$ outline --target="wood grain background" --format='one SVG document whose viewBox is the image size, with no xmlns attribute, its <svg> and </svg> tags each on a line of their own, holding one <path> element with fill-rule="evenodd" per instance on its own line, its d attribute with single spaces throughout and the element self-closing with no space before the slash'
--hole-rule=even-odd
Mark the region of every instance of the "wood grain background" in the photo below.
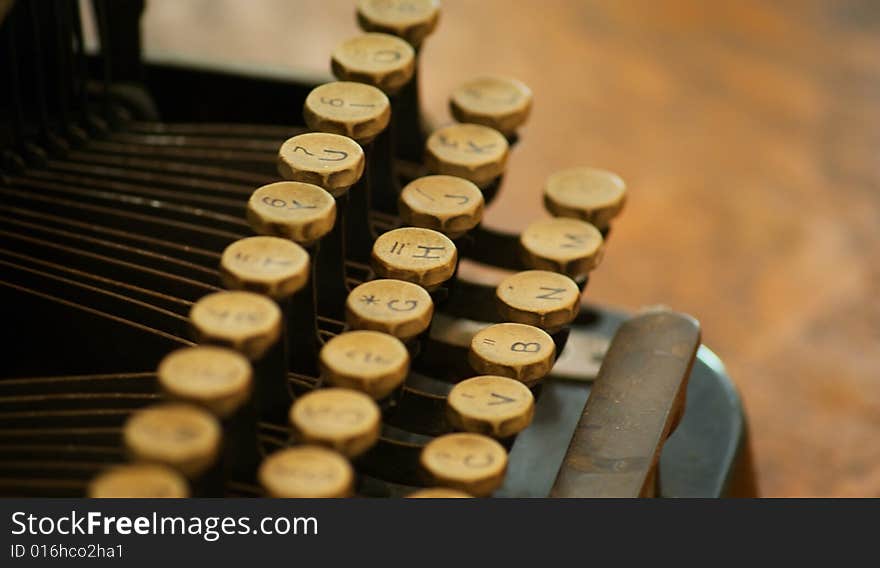
<svg viewBox="0 0 880 568">
<path fill-rule="evenodd" d="M 660 303 L 694 314 L 703 322 L 705 342 L 721 355 L 742 392 L 751 422 L 761 492 L 771 496 L 880 496 L 880 119 L 880 4 L 867 0 L 746 0 L 724 1 L 682 0 L 606 2 L 575 0 L 446 0 L 440 26 L 422 54 L 425 108 L 440 122 L 449 120 L 445 99 L 454 84 L 481 72 L 509 74 L 527 82 L 535 91 L 535 110 L 512 157 L 503 196 L 489 214 L 488 223 L 520 229 L 540 211 L 540 187 L 549 172 L 571 165 L 595 165 L 618 171 L 630 185 L 631 201 L 614 230 L 605 264 L 595 274 L 588 293 L 592 300 L 628 308 Z M 328 53 L 337 42 L 357 32 L 352 2 L 319 0 L 150 0 L 143 28 L 147 49 L 154 55 L 176 53 L 203 60 L 328 73 Z"/>
</svg>

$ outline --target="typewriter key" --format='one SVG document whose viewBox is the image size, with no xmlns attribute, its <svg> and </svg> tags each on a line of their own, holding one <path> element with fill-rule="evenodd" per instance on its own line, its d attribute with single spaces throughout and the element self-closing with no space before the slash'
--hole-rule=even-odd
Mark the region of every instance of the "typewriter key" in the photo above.
<svg viewBox="0 0 880 568">
<path fill-rule="evenodd" d="M 402 221 L 409 225 L 441 232 L 451 239 L 456 239 L 475 227 L 482 221 L 484 201 L 481 190 L 473 183 L 463 178 L 444 175 L 433 175 L 416 179 L 404 188 L 399 199 L 399 210 Z"/>
<path fill-rule="evenodd" d="M 579 312 L 580 306 L 580 291 L 577 285 L 571 278 L 559 273 L 541 270 L 531 270 L 514 274 L 504 279 L 496 289 L 497 304 L 500 316 L 509 321 L 534 326 L 552 333 L 572 322 Z"/>
<path fill-rule="evenodd" d="M 446 412 L 449 422 L 457 429 L 499 438 L 507 438 L 516 434 L 525 429 L 531 423 L 534 413 L 534 398 L 529 388 L 516 380 L 505 377 L 492 375 L 484 375 L 471 378 L 457 384 L 448 395 Z"/>
<path fill-rule="evenodd" d="M 277 300 L 284 300 L 296 293 L 307 283 L 309 275 L 309 255 L 303 248 L 290 240 L 268 236 L 258 236 L 238 240 L 227 247 L 222 254 L 220 265 L 220 277 L 226 287 L 235 290 L 243 290 L 265 295 Z"/>
<path fill-rule="evenodd" d="M 299 446 L 278 451 L 269 456 L 263 461 L 258 474 L 260 483 L 270 497 L 283 498 L 342 498 L 352 496 L 354 488 L 354 472 L 348 461 L 337 452 L 317 446 Z"/>
<path fill-rule="evenodd" d="M 434 31 L 439 20 L 440 10 L 439 2 L 435 0 L 360 0 L 357 5 L 357 15 L 359 24 L 364 31 L 379 32 L 393 35 L 404 39 L 414 47 L 418 48 L 424 39 Z"/>
<path fill-rule="evenodd" d="M 364 169 L 364 157 L 362 148 L 353 140 L 345 136 L 321 132 L 313 132 L 295 136 L 285 141 L 280 148 L 278 158 L 278 170 L 280 175 L 287 180 L 317 185 L 336 197 L 341 196 L 360 179 Z"/>
<path fill-rule="evenodd" d="M 276 236 L 290 239 L 304 246 L 309 245 L 320 239 L 332 229 L 336 220 L 336 208 L 334 198 L 321 187 L 307 183 L 285 181 L 265 185 L 256 190 L 249 199 L 247 210 L 247 218 L 254 231 L 260 234 Z"/>
<path fill-rule="evenodd" d="M 556 352 L 553 339 L 544 331 L 534 326 L 517 323 L 501 323 L 489 326 L 475 334 L 471 342 L 468 360 L 471 366 L 479 373 L 504 376 L 532 386 L 545 377 L 553 367 Z"/>
<path fill-rule="evenodd" d="M 405 281 L 389 279 L 380 279 L 364 283 L 352 290 L 347 299 L 346 308 L 348 325 L 353 329 L 373 330 L 392 335 L 403 341 L 411 340 L 429 328 L 433 314 L 433 300 L 423 287 Z"/>
<path fill-rule="evenodd" d="M 336 47 L 331 55 L 331 64 L 334 75 L 339 79 L 370 84 L 390 95 L 395 93 L 408 83 L 413 76 L 415 65 L 415 51 L 406 41 L 391 35 L 380 33 L 366 33 L 346 40 Z"/>
<path fill-rule="evenodd" d="M 100 474 L 90 482 L 87 491 L 87 496 L 91 498 L 185 498 L 189 496 L 189 489 L 186 479 L 173 469 L 157 464 L 139 463 L 141 464 L 128 464 L 114 467 Z"/>
<path fill-rule="evenodd" d="M 471 498 L 471 495 L 461 491 L 445 488 L 428 488 L 413 492 L 406 496 L 408 498 L 430 498 L 434 499 L 459 498 Z"/>
<path fill-rule="evenodd" d="M 166 465 L 175 469 L 191 480 L 199 480 L 215 465 L 218 459 L 222 439 L 220 426 L 216 418 L 206 411 L 192 405 L 177 403 L 165 403 L 140 410 L 130 417 L 123 428 L 123 436 L 126 448 L 135 460 Z"/>
<path fill-rule="evenodd" d="M 292 407 L 289 414 L 290 421 L 300 440 L 306 443 L 329 447 L 350 458 L 360 455 L 374 445 L 379 439 L 381 424 L 381 411 L 372 398 L 360 392 L 348 389 L 336 388 L 315 390 L 299 398 Z"/>
<path fill-rule="evenodd" d="M 427 140 L 425 151 L 425 165 L 432 173 L 449 175 L 464 178 L 485 189 L 504 173 L 508 154 L 508 142 L 502 134 L 491 128 L 476 124 L 454 124 L 436 130 Z"/>
<path fill-rule="evenodd" d="M 276 304 L 267 298 L 250 292 L 234 291 L 214 293 L 204 297 L 194 304 L 190 312 L 190 320 L 198 342 L 228 347 L 240 352 L 253 361 L 262 358 L 279 339 L 281 331 L 281 314 Z"/>
<path fill-rule="evenodd" d="M 623 209 L 626 199 L 626 186 L 623 180 L 615 174 L 604 170 L 586 167 L 577 167 L 556 172 L 549 177 L 544 187 L 544 203 L 547 210 L 555 216 L 576 218 L 589 222 L 601 231 L 606 231 L 610 223 Z"/>
<path fill-rule="evenodd" d="M 340 81 L 323 84 L 313 89 L 306 98 L 303 114 L 307 126 L 314 131 L 329 133 L 345 136 L 363 145 L 370 142 L 387 127 L 390 121 L 391 111 L 389 99 L 381 90 L 367 84 L 352 82 Z"/>
<path fill-rule="evenodd" d="M 604 251 L 602 234 L 593 225 L 578 219 L 556 217 L 558 218 L 544 219 L 532 223 L 521 233 L 520 240 L 523 260 L 529 268 L 553 271 L 565 274 L 576 280 L 585 279 L 588 275 L 601 261 Z"/>
<path fill-rule="evenodd" d="M 453 433 L 436 438 L 426 445 L 421 452 L 420 465 L 437 484 L 466 492 L 477 497 L 487 496 L 500 487 L 503 482 L 508 460 L 506 452 L 500 443 L 491 438 L 482 435 L 470 433 Z"/>
<path fill-rule="evenodd" d="M 408 351 L 400 340 L 390 335 L 374 331 L 352 331 L 338 335 L 326 343 L 320 353 L 321 377 L 333 386 L 361 391 L 378 400 L 386 398 L 402 384 L 408 373 L 410 360 Z"/>
<path fill-rule="evenodd" d="M 454 243 L 443 234 L 429 229 L 413 228 L 401 228 L 384 233 L 375 241 L 372 254 L 372 265 L 377 274 L 382 277 L 403 280 L 418 284 L 431 291 L 440 286 L 454 275 L 457 263 L 457 251 Z"/>
<path fill-rule="evenodd" d="M 454 90 L 450 98 L 450 110 L 458 122 L 478 124 L 490 127 L 510 138 L 528 118 L 532 105 L 532 93 L 528 86 L 517 80 L 510 78 L 493 76 L 476 78 L 465 82 Z"/>
</svg>

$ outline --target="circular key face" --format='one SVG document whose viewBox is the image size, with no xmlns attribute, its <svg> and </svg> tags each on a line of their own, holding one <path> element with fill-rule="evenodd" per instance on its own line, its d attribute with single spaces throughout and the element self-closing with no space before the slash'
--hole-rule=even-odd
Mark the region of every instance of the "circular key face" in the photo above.
<svg viewBox="0 0 880 568">
<path fill-rule="evenodd" d="M 493 128 L 506 135 L 512 135 L 528 118 L 532 105 L 532 93 L 528 86 L 518 80 L 502 77 L 479 77 L 466 82 L 453 91 L 450 100 L 451 113 L 459 122 L 479 124 Z"/>
<path fill-rule="evenodd" d="M 313 184 L 323 188 L 334 196 L 340 196 L 359 180 L 364 171 L 365 161 L 363 150 L 354 140 L 345 136 L 321 132 L 314 132 L 295 136 L 285 141 L 279 150 L 278 159 L 278 170 L 280 175 L 287 180 Z"/>
<path fill-rule="evenodd" d="M 502 485 L 507 465 L 507 455 L 502 445 L 493 439 L 482 435 L 469 433 L 454 433 L 435 438 L 423 448 L 420 458 L 420 463 L 424 470 L 440 485 L 463 491 L 478 497 L 488 496 Z"/>
<path fill-rule="evenodd" d="M 372 398 L 358 391 L 337 388 L 315 390 L 297 399 L 290 410 L 290 422 L 303 441 L 329 447 L 350 458 L 355 457 L 363 453 L 375 444 L 379 438 L 381 423 L 381 412 Z"/>
<path fill-rule="evenodd" d="M 378 331 L 392 335 L 404 341 L 416 336 L 427 329 L 433 315 L 433 300 L 424 288 L 406 281 L 389 279 L 380 279 L 363 283 L 351 291 L 347 299 L 346 306 L 347 322 L 352 329 L 362 329 Z"/>
<path fill-rule="evenodd" d="M 575 279 L 583 278 L 600 263 L 604 252 L 602 236 L 598 229 L 584 221 L 568 218 L 551 218 L 534 222 L 522 232 L 520 239 L 524 260 L 528 266 L 535 269 L 548 270 L 563 273 Z"/>
<path fill-rule="evenodd" d="M 555 216 L 577 218 L 588 222 L 600 229 L 607 228 L 611 220 L 619 214 L 625 205 L 626 197 L 626 186 L 623 180 L 615 174 L 604 170 L 586 167 L 581 167 L 563 170 L 552 174 L 547 180 L 544 191 L 544 201 L 546 209 Z"/>
<path fill-rule="evenodd" d="M 354 474 L 352 467 L 344 457 L 335 451 L 315 446 L 298 446 L 277 451 L 265 459 L 259 468 L 258 477 L 262 486 L 271 497 L 282 498 L 339 498 L 348 497 L 353 494 Z"/>
<path fill-rule="evenodd" d="M 436 288 L 454 275 L 457 261 L 457 250 L 454 243 L 443 234 L 433 230 L 418 228 L 400 228 L 384 233 L 375 241 L 372 252 L 372 264 L 376 274 L 383 277 L 404 280 L 418 284 L 429 290 Z"/>
<path fill-rule="evenodd" d="M 381 32 L 394 35 L 404 39 L 412 45 L 418 47 L 426 37 L 434 31 L 439 20 L 440 8 L 438 0 L 360 0 L 357 5 L 357 12 L 358 22 L 363 30 L 375 32 Z"/>
<path fill-rule="evenodd" d="M 382 33 L 366 33 L 347 40 L 336 47 L 331 56 L 332 70 L 337 79 L 370 84 L 389 94 L 394 94 L 412 79 L 415 67 L 415 52 L 409 43 L 395 36 Z"/>
<path fill-rule="evenodd" d="M 249 292 L 234 291 L 236 292 L 219 292 L 205 296 L 195 303 L 190 312 L 190 322 L 198 342 L 229 347 L 243 354 L 251 360 L 259 359 L 280 337 L 282 320 L 281 313 L 276 303 L 265 297 Z"/>
<path fill-rule="evenodd" d="M 530 386 L 544 378 L 552 369 L 555 359 L 555 345 L 551 337 L 544 331 L 534 326 L 516 323 L 502 323 L 489 326 L 474 335 L 470 345 L 469 362 L 476 371 L 486 374 L 499 375 L 520 381 Z"/>
<path fill-rule="evenodd" d="M 187 480 L 176 471 L 163 465 L 142 463 L 117 466 L 101 474 L 91 481 L 88 487 L 88 497 L 93 498 L 185 498 L 189 496 L 189 491 Z"/>
<path fill-rule="evenodd" d="M 406 496 L 408 498 L 429 498 L 436 499 L 459 498 L 471 498 L 471 495 L 461 491 L 445 488 L 429 488 L 416 491 Z"/>
<path fill-rule="evenodd" d="M 451 424 L 460 430 L 487 435 L 497 438 L 507 438 L 523 430 L 531 423 L 534 413 L 534 398 L 529 388 L 519 381 L 505 377 L 493 375 L 483 375 L 460 382 L 451 391 L 447 399 L 447 416 Z"/>
<path fill-rule="evenodd" d="M 247 210 L 247 218 L 254 231 L 263 235 L 271 235 L 293 240 L 304 245 L 310 244 L 326 235 L 334 226 L 336 219 L 336 205 L 333 196 L 320 187 L 312 184 L 286 181 L 265 185 L 256 190 L 249 199 Z"/>
<path fill-rule="evenodd" d="M 463 178 L 443 175 L 431 175 L 414 180 L 402 190 L 399 201 L 400 218 L 409 225 L 439 231 L 451 238 L 457 238 L 479 224 L 483 215 L 484 201 L 481 190 L 473 183 Z"/>
<path fill-rule="evenodd" d="M 471 181 L 480 187 L 485 187 L 502 174 L 506 164 L 508 153 L 508 143 L 504 136 L 495 129 L 477 124 L 454 124 L 440 129 L 431 134 L 426 144 L 425 163 L 431 173 L 444 174 L 464 178 Z"/>
<path fill-rule="evenodd" d="M 367 84 L 341 81 L 324 84 L 313 89 L 308 96 L 304 105 L 304 119 L 309 128 L 315 131 L 331 133 L 346 136 L 362 144 L 368 143 L 388 126 L 391 114 L 390 102 L 385 94 L 380 90 Z"/>
<path fill-rule="evenodd" d="M 319 358 L 323 377 L 331 384 L 338 387 L 354 389 L 365 393 L 378 400 L 386 397 L 404 381 L 409 369 L 409 354 L 402 342 L 393 336 L 373 331 L 352 331 L 338 335 L 323 345 Z"/>
<path fill-rule="evenodd" d="M 518 272 L 506 278 L 497 286 L 496 293 L 500 315 L 505 319 L 515 322 L 534 326 L 552 332 L 572 322 L 579 312 L 580 306 L 580 291 L 577 285 L 571 278 L 559 273 L 537 270 Z"/>
<path fill-rule="evenodd" d="M 238 240 L 227 247 L 222 254 L 219 273 L 226 288 L 249 291 L 269 296 L 279 301 L 296 293 L 306 284 L 309 276 L 309 255 L 302 247 L 290 240 L 268 236 L 258 236 Z"/>
<path fill-rule="evenodd" d="M 123 435 L 126 447 L 136 460 L 164 464 L 179 471 L 189 478 L 195 478 L 213 465 L 217 459 L 221 443 L 221 428 L 216 418 L 206 411 L 191 405 L 175 403 L 169 403 L 148 407 L 133 414 L 126 423 L 123 430 Z"/>
<path fill-rule="evenodd" d="M 204 407 L 221 418 L 227 417 L 236 411 L 249 397 L 252 389 L 252 370 L 249 361 L 241 354 L 224 348 L 205 346 L 197 346 L 180 349 L 169 354 L 160 362 L 157 373 L 158 380 L 162 390 L 174 399 L 193 403 Z"/>
</svg>

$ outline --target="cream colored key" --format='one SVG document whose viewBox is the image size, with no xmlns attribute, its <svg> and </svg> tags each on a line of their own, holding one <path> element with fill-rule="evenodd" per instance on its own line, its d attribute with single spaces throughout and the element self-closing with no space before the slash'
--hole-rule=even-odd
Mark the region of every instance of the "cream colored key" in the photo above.
<svg viewBox="0 0 880 568">
<path fill-rule="evenodd" d="M 184 498 L 189 497 L 189 488 L 186 479 L 176 471 L 166 466 L 146 463 L 139 463 L 116 466 L 102 473 L 91 481 L 87 490 L 88 497 L 93 498 Z"/>
<path fill-rule="evenodd" d="M 495 129 L 477 124 L 455 124 L 438 129 L 432 133 L 426 142 L 425 157 L 425 165 L 431 173 L 461 177 L 471 181 L 481 188 L 485 188 L 504 172 L 508 155 L 508 143 L 505 137 Z"/>
<path fill-rule="evenodd" d="M 448 420 L 456 429 L 491 436 L 497 438 L 506 438 L 516 434 L 525 429 L 531 423 L 534 413 L 534 398 L 529 388 L 518 381 L 510 378 L 494 375 L 482 375 L 465 380 L 455 385 L 448 395 L 446 411 Z"/>
<path fill-rule="evenodd" d="M 363 392 L 378 400 L 385 398 L 401 385 L 407 375 L 409 368 L 409 353 L 401 341 L 393 336 L 374 331 L 359 330 L 340 334 L 325 343 L 320 353 L 321 377 L 333 386 L 352 389 Z"/>
<path fill-rule="evenodd" d="M 517 323 L 502 323 L 489 326 L 475 334 L 471 342 L 468 360 L 470 364 L 477 372 L 488 375 L 499 375 L 511 378 L 531 386 L 543 379 L 551 370 L 555 361 L 555 345 L 551 337 L 544 331 L 534 326 Z"/>
<path fill-rule="evenodd" d="M 453 115 L 459 122 L 479 124 L 490 127 L 507 136 L 512 135 L 528 118 L 532 105 L 532 91 L 525 84 L 512 78 L 493 76 L 475 78 L 462 84 L 453 91 L 450 100 L 450 108 Z"/>
<path fill-rule="evenodd" d="M 408 42 L 392 35 L 380 33 L 366 33 L 347 40 L 337 46 L 332 53 L 331 60 L 332 70 L 336 78 L 340 80 L 364 83 L 375 86 L 387 94 L 393 95 L 412 79 L 415 68 L 415 52 Z"/>
<path fill-rule="evenodd" d="M 423 448 L 420 458 L 420 465 L 433 479 L 439 485 L 463 491 L 477 497 L 488 496 L 502 485 L 508 462 L 506 450 L 497 441 L 486 436 L 470 433 L 454 433 L 435 438 Z"/>
<path fill-rule="evenodd" d="M 194 404 L 206 408 L 216 416 L 223 418 L 230 416 L 250 397 L 253 387 L 253 375 L 250 363 L 243 355 L 228 349 L 209 346 L 198 346 L 179 349 L 164 357 L 157 370 L 157 376 L 160 387 L 169 398 Z"/>
<path fill-rule="evenodd" d="M 309 255 L 303 248 L 291 240 L 268 236 L 258 236 L 238 240 L 227 247 L 221 256 L 220 269 L 220 276 L 225 288 L 236 290 L 245 290 L 272 297 L 277 300 L 288 298 L 305 286 L 309 277 Z"/>
<path fill-rule="evenodd" d="M 416 179 L 410 183 L 402 190 L 399 201 L 399 210 L 401 218 L 405 223 L 417 227 L 435 230 L 443 233 L 451 239 L 457 238 L 478 225 L 483 218 L 484 200 L 481 191 L 474 183 L 459 177 L 440 175 L 432 175 Z"/>
<path fill-rule="evenodd" d="M 387 33 L 397 36 L 407 41 L 414 47 L 418 48 L 427 36 L 433 32 L 439 20 L 440 8 L 438 0 L 359 0 L 357 6 L 357 15 L 360 26 L 366 31 Z"/>
<path fill-rule="evenodd" d="M 445 488 L 426 488 L 413 492 L 406 496 L 408 498 L 422 498 L 437 499 L 460 498 L 471 498 L 471 495 L 461 491 Z"/>
<path fill-rule="evenodd" d="M 391 113 L 389 98 L 379 89 L 363 83 L 340 81 L 323 84 L 313 89 L 306 99 L 303 113 L 306 124 L 311 130 L 342 135 L 354 140 L 362 145 L 369 143 L 389 125 Z"/>
<path fill-rule="evenodd" d="M 320 132 L 314 132 L 297 135 L 286 140 L 279 149 L 278 160 L 278 172 L 285 180 L 314 184 L 324 189 L 336 197 L 343 194 L 360 179 L 365 167 L 364 150 L 352 139 L 342 135 Z"/>
<path fill-rule="evenodd" d="M 180 403 L 166 403 L 149 407 L 135 412 L 124 425 L 123 436 L 126 448 L 135 460 L 166 465 L 180 472 L 192 480 L 209 469 L 218 459 L 222 438 L 220 425 L 216 418 L 207 411 L 192 405 Z"/>
<path fill-rule="evenodd" d="M 227 291 L 206 295 L 194 304 L 190 312 L 190 322 L 198 342 L 228 347 L 241 353 L 251 360 L 259 359 L 280 338 L 282 325 L 282 316 L 277 304 L 268 298 L 250 292 L 234 291 Z"/>
<path fill-rule="evenodd" d="M 428 229 L 407 227 L 396 229 L 382 234 L 374 243 L 372 254 L 372 265 L 377 275 L 383 277 L 403 280 L 418 284 L 430 291 L 441 285 L 454 275 L 457 261 L 457 250 L 454 243 L 442 233 Z"/>
<path fill-rule="evenodd" d="M 601 233 L 592 225 L 584 221 L 568 218 L 550 218 L 534 222 L 521 233 L 520 240 L 523 259 L 529 268 L 559 272 L 576 279 L 584 278 L 600 263 L 604 253 L 603 239 Z"/>
<path fill-rule="evenodd" d="M 348 461 L 338 452 L 318 446 L 298 446 L 277 451 L 266 458 L 259 468 L 258 477 L 260 483 L 270 497 L 281 498 L 339 498 L 350 497 L 354 491 L 354 472 Z"/>
<path fill-rule="evenodd" d="M 351 291 L 346 301 L 346 317 L 349 327 L 356 330 L 361 329 L 378 331 L 392 335 L 404 341 L 413 338 L 426 330 L 430 324 L 433 313 L 433 300 L 426 290 L 420 286 L 406 281 L 390 279 L 378 279 L 361 284 Z"/>
<path fill-rule="evenodd" d="M 571 278 L 559 273 L 539 270 L 531 270 L 514 274 L 504 279 L 496 289 L 499 312 L 502 318 L 513 322 L 531 325 L 552 333 L 572 322 L 580 311 L 580 291 L 577 285 Z"/>
<path fill-rule="evenodd" d="M 549 177 L 544 187 L 544 205 L 553 216 L 577 218 L 588 222 L 601 230 L 607 229 L 610 223 L 622 210 L 626 202 L 627 192 L 625 182 L 614 173 L 604 170 L 586 167 L 576 167 L 556 172 Z"/>
<path fill-rule="evenodd" d="M 276 236 L 292 240 L 304 246 L 314 243 L 328 233 L 334 226 L 336 219 L 336 204 L 332 195 L 320 187 L 312 184 L 286 181 L 273 183 L 260 187 L 250 197 L 247 208 L 247 218 L 254 231 L 262 235 Z"/>
<path fill-rule="evenodd" d="M 297 399 L 291 408 L 289 417 L 291 424 L 301 440 L 307 443 L 329 447 L 349 458 L 361 455 L 378 441 L 381 427 L 381 411 L 372 398 L 360 392 L 348 389 L 336 388 L 327 388 L 313 391 Z"/>
</svg>

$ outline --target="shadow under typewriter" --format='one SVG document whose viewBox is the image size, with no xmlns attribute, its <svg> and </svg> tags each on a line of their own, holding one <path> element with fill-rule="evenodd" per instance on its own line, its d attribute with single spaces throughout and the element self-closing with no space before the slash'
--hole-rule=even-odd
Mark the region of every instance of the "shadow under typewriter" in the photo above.
<svg viewBox="0 0 880 568">
<path fill-rule="evenodd" d="M 83 495 L 88 481 L 108 466 L 126 461 L 121 428 L 132 412 L 161 400 L 154 368 L 173 349 L 193 345 L 188 314 L 196 300 L 220 290 L 219 257 L 229 244 L 253 234 L 243 214 L 254 188 L 277 181 L 276 156 L 283 141 L 306 130 L 294 120 L 312 86 L 188 68 L 150 65 L 144 89 L 112 85 L 113 97 L 94 114 L 108 120 L 78 145 L 33 154 L 5 168 L 0 189 L 0 259 L 4 320 L 13 323 L 0 389 L 0 495 Z M 749 490 L 745 421 L 737 394 L 717 357 L 699 343 L 699 325 L 689 318 L 668 312 L 647 313 L 626 324 L 627 314 L 590 305 L 555 340 L 561 352 L 551 374 L 535 390 L 535 413 L 530 427 L 502 441 L 510 453 L 507 474 L 495 497 L 585 496 L 726 496 Z M 450 431 L 443 404 L 452 386 L 467 373 L 468 344 L 475 332 L 500 320 L 494 310 L 495 288 L 461 278 L 448 303 L 434 315 L 429 341 L 432 358 L 409 373 L 396 411 L 383 424 L 380 442 L 357 462 L 359 495 L 403 496 L 426 484 L 419 471 L 419 452 L 434 436 Z M 463 246 L 460 254 L 474 263 L 510 271 L 523 270 L 517 239 L 487 231 L 476 246 Z M 262 423 L 258 437 L 264 454 L 287 445 L 292 435 L 285 425 Z M 370 266 L 350 260 L 346 267 L 350 288 L 374 276 Z M 326 340 L 346 329 L 341 318 L 318 314 L 322 337 Z M 290 373 L 290 388 L 300 395 L 316 387 L 318 377 Z M 259 488 L 249 483 L 227 483 L 226 495 L 259 495 Z M 374 226 L 388 229 L 401 225 L 393 214 L 375 213 Z M 422 172 L 418 163 L 400 163 L 414 177 Z M 101 59 L 89 58 L 86 62 L 100 77 Z"/>
</svg>

